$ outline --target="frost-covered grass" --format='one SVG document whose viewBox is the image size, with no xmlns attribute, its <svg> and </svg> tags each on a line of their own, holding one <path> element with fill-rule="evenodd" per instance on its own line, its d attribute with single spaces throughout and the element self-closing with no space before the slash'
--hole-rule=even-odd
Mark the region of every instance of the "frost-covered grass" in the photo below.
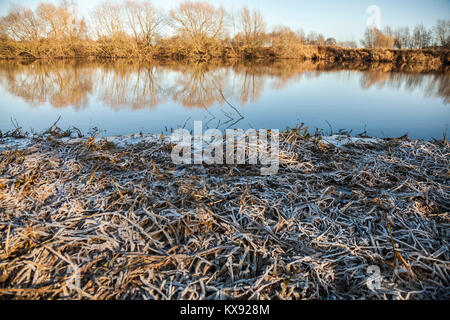
<svg viewBox="0 0 450 320">
<path fill-rule="evenodd" d="M 145 135 L 89 139 L 57 134 L 38 135 L 23 139 L 8 137 L 0 140 L 0 298 L 61 299 L 365 299 L 449 299 L 449 273 L 449 144 L 445 142 L 351 138 L 341 136 L 308 138 L 294 130 L 282 133 L 280 141 L 280 170 L 277 175 L 264 177 L 257 166 L 205 165 L 174 165 L 169 154 L 173 146 L 167 138 Z M 367 285 L 369 266 L 379 266 L 382 278 L 381 289 L 372 292 Z"/>
</svg>

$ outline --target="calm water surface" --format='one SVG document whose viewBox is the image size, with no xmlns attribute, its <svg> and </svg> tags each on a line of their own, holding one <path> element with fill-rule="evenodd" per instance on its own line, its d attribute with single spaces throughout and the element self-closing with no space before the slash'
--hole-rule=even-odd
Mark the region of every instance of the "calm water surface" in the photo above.
<svg viewBox="0 0 450 320">
<path fill-rule="evenodd" d="M 335 133 L 340 129 L 352 130 L 353 134 L 362 133 L 365 129 L 369 135 L 381 137 L 397 137 L 408 133 L 410 137 L 424 139 L 441 138 L 450 120 L 450 76 L 446 74 L 419 74 L 384 72 L 383 67 L 371 71 L 341 70 L 311 63 L 291 62 L 218 65 L 211 64 L 163 65 L 142 64 L 123 61 L 103 63 L 68 61 L 50 63 L 36 62 L 26 65 L 15 62 L 0 62 L 0 130 L 4 132 L 13 129 L 12 118 L 25 130 L 43 131 L 49 127 L 61 116 L 58 126 L 64 129 L 74 126 L 87 133 L 94 128 L 103 129 L 103 135 L 117 135 L 144 132 L 159 133 L 182 127 L 193 128 L 193 120 L 202 120 L 205 128 L 263 128 L 283 130 L 304 122 L 313 132 L 316 127 L 326 134 Z"/>
</svg>

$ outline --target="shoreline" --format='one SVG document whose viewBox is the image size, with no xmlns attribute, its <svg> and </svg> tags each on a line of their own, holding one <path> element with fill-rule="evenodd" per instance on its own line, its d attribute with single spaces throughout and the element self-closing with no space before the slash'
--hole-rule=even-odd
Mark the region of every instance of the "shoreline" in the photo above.
<svg viewBox="0 0 450 320">
<path fill-rule="evenodd" d="M 260 177 L 258 166 L 196 165 L 174 165 L 170 158 L 170 140 L 153 135 L 136 135 L 98 139 L 60 137 L 54 129 L 8 151 L 0 148 L 0 298 L 7 299 L 259 299 L 449 299 L 448 278 L 450 258 L 448 247 L 450 218 L 448 214 L 450 149 L 447 141 L 428 142 L 419 140 L 354 138 L 342 140 L 338 137 L 308 138 L 294 130 L 280 133 L 280 171 L 276 176 Z M 370 266 L 380 267 L 382 286 L 374 291 L 367 286 Z"/>
<path fill-rule="evenodd" d="M 56 125 L 59 120 L 55 124 L 44 132 L 39 133 L 35 132 L 22 131 L 22 127 L 19 126 L 13 131 L 0 132 L 0 152 L 15 149 L 19 150 L 28 148 L 38 141 L 46 138 L 53 139 L 64 143 L 75 144 L 81 143 L 93 138 L 98 141 L 102 140 L 109 144 L 122 148 L 131 147 L 144 143 L 168 143 L 173 142 L 169 137 L 162 134 L 156 134 L 151 132 L 102 136 L 103 130 L 97 130 L 93 135 L 83 134 L 77 127 L 72 127 L 64 131 Z M 368 136 L 365 132 L 357 134 L 341 133 L 333 133 L 329 135 L 322 135 L 316 128 L 316 133 L 311 133 L 301 127 L 297 129 L 288 128 L 280 131 L 281 136 L 291 133 L 296 133 L 305 140 L 318 141 L 337 147 L 341 147 L 348 144 L 357 143 L 379 144 L 388 143 L 394 141 L 402 141 L 430 143 L 436 143 L 448 145 L 447 135 L 445 130 L 441 139 L 433 138 L 431 140 L 410 138 L 407 134 L 400 137 L 384 137 Z"/>
<path fill-rule="evenodd" d="M 320 63 L 324 63 L 337 66 L 351 64 L 367 67 L 378 64 L 392 64 L 391 69 L 396 71 L 419 72 L 449 72 L 450 62 L 450 49 L 397 49 L 375 48 L 348 48 L 328 46 L 323 47 L 317 46 L 304 46 L 293 52 L 279 54 L 275 53 L 274 48 L 266 47 L 257 49 L 250 55 L 245 53 L 237 54 L 229 54 L 239 49 L 224 47 L 222 54 L 205 57 L 183 56 L 176 53 L 164 53 L 158 52 L 166 50 L 162 47 L 154 49 L 150 52 L 139 52 L 135 54 L 126 56 L 120 55 L 99 55 L 95 54 L 79 55 L 42 56 L 38 53 L 32 54 L 26 50 L 13 54 L 0 56 L 0 61 L 15 61 L 31 63 L 35 61 L 48 61 L 69 60 L 92 61 L 125 60 L 136 60 L 141 62 L 164 63 L 209 63 L 215 61 L 221 61 L 225 63 L 235 60 L 244 63 L 253 63 L 261 61 L 270 61 L 274 62 L 287 60 Z"/>
</svg>

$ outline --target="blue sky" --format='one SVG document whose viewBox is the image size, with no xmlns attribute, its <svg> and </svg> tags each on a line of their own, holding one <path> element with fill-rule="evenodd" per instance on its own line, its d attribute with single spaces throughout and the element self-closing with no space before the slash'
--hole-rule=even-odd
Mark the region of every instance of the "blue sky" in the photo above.
<svg viewBox="0 0 450 320">
<path fill-rule="evenodd" d="M 362 38 L 368 17 L 366 10 L 370 5 L 375 5 L 381 8 L 381 27 L 388 25 L 394 27 L 406 25 L 411 26 L 421 23 L 428 27 L 433 26 L 437 19 L 450 19 L 450 0 L 343 0 L 209 0 L 208 2 L 218 6 L 222 5 L 229 10 L 237 10 L 245 5 L 251 8 L 259 8 L 262 12 L 270 28 L 280 24 L 289 25 L 294 30 L 301 28 L 306 32 L 315 31 L 322 33 L 326 36 L 334 37 L 339 40 L 353 40 L 358 41 Z M 44 0 L 0 0 L 0 15 L 6 14 L 11 4 L 15 3 L 32 8 Z M 77 0 L 81 13 L 86 13 L 103 0 Z M 169 9 L 177 6 L 183 0 L 153 0 L 152 3 L 160 8 Z M 43 2 L 51 2 L 58 3 L 58 0 L 47 0 Z"/>
</svg>

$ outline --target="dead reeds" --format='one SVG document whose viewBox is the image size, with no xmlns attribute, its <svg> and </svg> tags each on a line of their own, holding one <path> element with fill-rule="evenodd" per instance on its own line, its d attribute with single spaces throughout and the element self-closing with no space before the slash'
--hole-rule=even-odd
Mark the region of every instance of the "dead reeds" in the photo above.
<svg viewBox="0 0 450 320">
<path fill-rule="evenodd" d="M 257 166 L 175 166 L 170 159 L 171 144 L 166 140 L 144 137 L 125 139 L 72 139 L 50 134 L 36 136 L 19 150 L 9 147 L 15 138 L 0 139 L 0 297 L 4 299 L 425 299 L 449 299 L 449 293 L 449 152 L 448 143 L 401 140 L 353 140 L 309 138 L 296 129 L 281 134 L 280 172 L 275 176 L 261 177 Z M 373 265 L 381 268 L 382 286 L 373 292 L 368 287 L 368 267 Z"/>
</svg>

